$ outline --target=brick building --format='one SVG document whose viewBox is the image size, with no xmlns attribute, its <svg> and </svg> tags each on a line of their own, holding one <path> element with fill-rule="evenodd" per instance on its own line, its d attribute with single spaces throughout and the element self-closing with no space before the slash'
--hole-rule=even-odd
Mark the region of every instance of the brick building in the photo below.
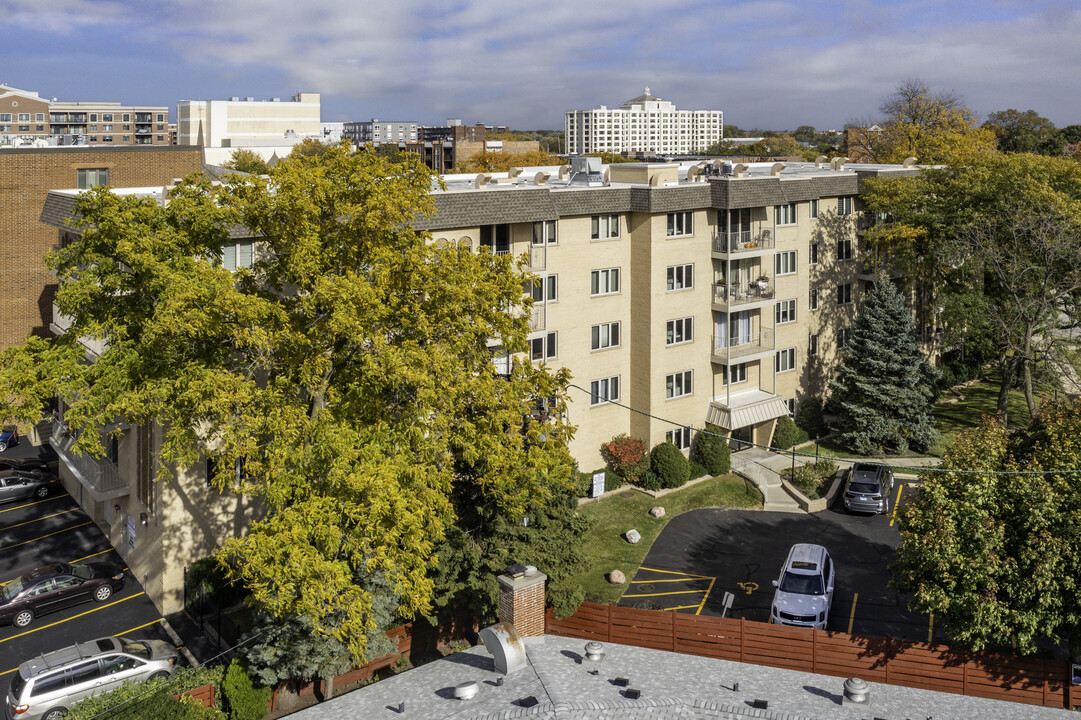
<svg viewBox="0 0 1081 720">
<path fill-rule="evenodd" d="M 52 302 L 57 281 L 44 264 L 45 256 L 57 243 L 57 231 L 39 221 L 48 190 L 108 184 L 117 187 L 167 185 L 174 179 L 202 169 L 201 150 L 197 147 L 65 147 L 0 149 L 0 240 L 3 244 L 5 259 L 0 274 L 0 293 L 5 303 L 5 322 L 0 325 L 0 348 L 22 343 L 29 334 L 46 335 L 53 315 Z"/>
</svg>

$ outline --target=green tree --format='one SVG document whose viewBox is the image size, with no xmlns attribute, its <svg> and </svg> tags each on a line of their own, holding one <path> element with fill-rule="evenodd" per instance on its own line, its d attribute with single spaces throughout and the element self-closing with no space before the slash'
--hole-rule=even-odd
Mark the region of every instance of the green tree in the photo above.
<svg viewBox="0 0 1081 720">
<path fill-rule="evenodd" d="M 414 154 L 397 162 L 334 145 L 321 155 L 293 157 L 274 166 L 270 179 L 233 175 L 219 186 L 193 176 L 174 189 L 167 204 L 97 188 L 81 195 L 75 204 L 83 235 L 51 256 L 60 282 L 56 305 L 73 320 L 68 333 L 4 351 L 0 377 L 3 412 L 28 421 L 54 395 L 70 403 L 64 419 L 81 431 L 75 450 L 101 456 L 100 432 L 118 420 L 132 427 L 160 424 L 159 482 L 209 456 L 220 470 L 212 480 L 223 491 L 262 497 L 268 516 L 219 550 L 226 569 L 251 589 L 255 604 L 276 617 L 308 616 L 315 633 L 335 636 L 362 658 L 376 595 L 355 581 L 355 574 L 382 574 L 401 599 L 398 610 L 405 619 L 429 611 L 436 548 L 457 514 L 450 496 L 458 483 L 468 483 L 491 510 L 518 519 L 529 506 L 574 487 L 566 444 L 572 430 L 562 421 L 567 376 L 515 360 L 507 377 L 496 373 L 486 344 L 496 336 L 511 353 L 525 353 L 529 312 L 521 313 L 523 279 L 510 257 L 435 246 L 411 224 L 417 215 L 431 212 L 431 175 Z M 217 260 L 236 226 L 248 227 L 260 240 L 254 266 L 229 273 Z M 107 347 L 94 363 L 86 363 L 81 337 L 108 338 Z M 543 397 L 551 411 L 544 422 L 536 422 L 531 411 Z M 232 468 L 245 469 L 239 484 Z"/>
<path fill-rule="evenodd" d="M 229 161 L 224 164 L 224 167 L 251 174 L 261 175 L 269 173 L 269 168 L 265 160 L 259 155 L 253 151 L 245 148 L 240 148 L 233 152 Z"/>
<path fill-rule="evenodd" d="M 292 158 L 320 156 L 326 152 L 330 146 L 315 138 L 306 138 L 292 147 L 288 157 Z"/>
<path fill-rule="evenodd" d="M 474 155 L 455 166 L 454 172 L 463 173 L 488 172 L 506 172 L 515 167 L 558 166 L 564 164 L 564 159 L 544 151 L 537 150 L 520 153 L 505 153 L 483 152 Z"/>
<path fill-rule="evenodd" d="M 703 432 L 695 433 L 690 455 L 692 461 L 699 463 L 712 475 L 716 476 L 727 473 L 731 470 L 730 457 L 730 449 L 724 431 L 718 426 L 707 423 Z"/>
<path fill-rule="evenodd" d="M 813 126 L 801 125 L 792 134 L 793 139 L 802 143 L 814 143 L 818 135 L 814 127 Z"/>
<path fill-rule="evenodd" d="M 1081 529 L 1076 520 L 1081 510 L 1081 495 L 1075 470 L 1081 466 L 1081 407 L 1075 402 L 1045 404 L 1029 428 L 1010 438 L 998 421 L 986 417 L 978 428 L 960 434 L 944 455 L 943 471 L 924 474 L 920 491 L 899 510 L 901 541 L 892 569 L 892 586 L 901 593 L 913 593 L 909 608 L 920 613 L 934 613 L 950 636 L 975 648 L 1014 648 L 1023 653 L 1035 653 L 1040 639 L 1067 640 L 1074 658 L 1081 652 L 1081 559 L 1076 550 L 1081 544 Z M 1017 471 L 1050 471 L 1035 475 L 1003 474 Z"/>
<path fill-rule="evenodd" d="M 1050 120 L 1039 115 L 1033 110 L 1019 111 L 1013 108 L 990 113 L 984 125 L 995 134 L 999 151 L 1006 152 L 1044 153 L 1050 148 L 1057 134 L 1055 126 Z"/>
<path fill-rule="evenodd" d="M 271 687 L 256 688 L 242 664 L 234 657 L 226 670 L 222 683 L 222 705 L 230 720 L 261 720 L 266 717 L 268 710 L 267 706 L 271 693 Z"/>
<path fill-rule="evenodd" d="M 830 381 L 831 403 L 838 414 L 839 441 L 859 454 L 870 455 L 885 451 L 904 452 L 909 449 L 925 450 L 937 440 L 931 411 L 935 393 L 935 373 L 920 353 L 916 342 L 914 321 L 893 283 L 879 275 L 861 307 L 834 380 Z"/>
</svg>

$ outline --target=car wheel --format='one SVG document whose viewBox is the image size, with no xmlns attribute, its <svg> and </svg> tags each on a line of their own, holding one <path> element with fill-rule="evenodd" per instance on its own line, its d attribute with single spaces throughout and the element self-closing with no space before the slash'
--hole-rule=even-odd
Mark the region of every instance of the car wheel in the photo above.
<svg viewBox="0 0 1081 720">
<path fill-rule="evenodd" d="M 98 602 L 103 602 L 109 599 L 112 594 L 112 588 L 108 585 L 103 585 L 94 590 L 94 599 Z"/>
<path fill-rule="evenodd" d="M 33 611 L 26 609 L 18 612 L 14 617 L 12 622 L 15 627 L 22 628 L 29 626 L 32 622 L 34 618 Z"/>
<path fill-rule="evenodd" d="M 170 677 L 167 672 L 160 671 L 156 672 L 147 678 L 147 682 L 152 682 L 161 679 Z"/>
<path fill-rule="evenodd" d="M 8 447 L 8 443 L 5 441 L 0 441 L 0 452 L 6 451 Z"/>
<path fill-rule="evenodd" d="M 41 720 L 58 720 L 65 715 L 67 711 L 66 708 L 58 707 L 50 710 L 41 717 Z"/>
<path fill-rule="evenodd" d="M 46 498 L 49 494 L 49 490 L 48 486 L 42 485 L 35 490 L 35 496 L 39 498 Z"/>
</svg>

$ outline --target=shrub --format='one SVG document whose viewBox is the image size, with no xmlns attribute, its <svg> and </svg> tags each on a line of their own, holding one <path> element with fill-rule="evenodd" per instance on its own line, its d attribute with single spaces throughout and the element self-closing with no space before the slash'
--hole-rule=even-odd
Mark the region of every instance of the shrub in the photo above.
<svg viewBox="0 0 1081 720">
<path fill-rule="evenodd" d="M 152 682 L 128 681 L 108 693 L 92 696 L 81 701 L 71 708 L 65 717 L 75 720 L 88 720 L 99 717 L 107 717 L 111 720 L 141 720 L 146 717 L 164 720 L 219 720 L 225 716 L 216 709 L 206 708 L 189 697 L 182 697 L 180 701 L 174 700 L 175 695 L 209 684 L 220 687 L 223 667 L 219 666 L 201 666 L 197 668 L 180 668 L 170 678 Z"/>
<path fill-rule="evenodd" d="M 823 436 L 826 432 L 826 428 L 823 416 L 822 405 L 818 397 L 810 396 L 803 400 L 800 406 L 796 421 L 797 426 L 805 431 L 810 437 L 815 438 Z"/>
<path fill-rule="evenodd" d="M 637 478 L 649 467 L 646 444 L 639 439 L 623 433 L 614 437 L 611 441 L 601 444 L 601 454 L 607 466 L 611 471 L 632 482 Z"/>
<path fill-rule="evenodd" d="M 233 659 L 226 671 L 222 684 L 222 705 L 230 720 L 261 720 L 266 717 L 268 710 L 267 706 L 271 693 L 271 688 L 255 688 L 247 672 L 237 659 Z"/>
<path fill-rule="evenodd" d="M 607 492 L 621 487 L 624 483 L 624 479 L 620 476 L 606 468 L 602 468 L 590 473 L 580 472 L 577 493 L 578 497 L 590 497 L 592 492 L 593 480 L 593 475 L 597 472 L 605 472 L 605 477 L 604 490 Z"/>
<path fill-rule="evenodd" d="M 691 460 L 703 466 L 707 473 L 714 476 L 728 473 L 731 467 L 730 452 L 728 441 L 722 429 L 715 425 L 707 423 L 705 427 L 705 431 L 696 433 L 691 451 Z"/>
<path fill-rule="evenodd" d="M 656 491 L 661 489 L 661 479 L 653 470 L 649 469 L 643 471 L 639 478 L 639 485 L 646 490 Z"/>
<path fill-rule="evenodd" d="M 704 466 L 698 462 L 691 460 L 689 464 L 690 471 L 689 478 L 690 480 L 694 480 L 706 476 L 710 474 Z"/>
<path fill-rule="evenodd" d="M 652 451 L 650 457 L 650 469 L 658 476 L 661 487 L 666 488 L 677 488 L 686 483 L 689 477 L 690 468 L 687 459 L 675 445 L 667 441 L 657 445 Z"/>
<path fill-rule="evenodd" d="M 787 449 L 793 446 L 808 440 L 808 436 L 806 432 L 798 427 L 790 417 L 786 415 L 778 419 L 774 434 L 772 446 L 781 449 Z"/>
</svg>

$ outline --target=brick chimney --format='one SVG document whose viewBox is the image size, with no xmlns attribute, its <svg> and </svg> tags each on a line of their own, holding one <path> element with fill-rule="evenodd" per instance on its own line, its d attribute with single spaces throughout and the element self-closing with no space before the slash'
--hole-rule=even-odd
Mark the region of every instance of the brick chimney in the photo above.
<svg viewBox="0 0 1081 720">
<path fill-rule="evenodd" d="M 533 568 L 527 569 L 519 565 L 511 565 L 506 574 L 497 576 L 499 587 L 499 618 L 501 622 L 510 623 L 526 644 L 543 644 L 545 632 L 545 589 L 546 575 Z"/>
</svg>

